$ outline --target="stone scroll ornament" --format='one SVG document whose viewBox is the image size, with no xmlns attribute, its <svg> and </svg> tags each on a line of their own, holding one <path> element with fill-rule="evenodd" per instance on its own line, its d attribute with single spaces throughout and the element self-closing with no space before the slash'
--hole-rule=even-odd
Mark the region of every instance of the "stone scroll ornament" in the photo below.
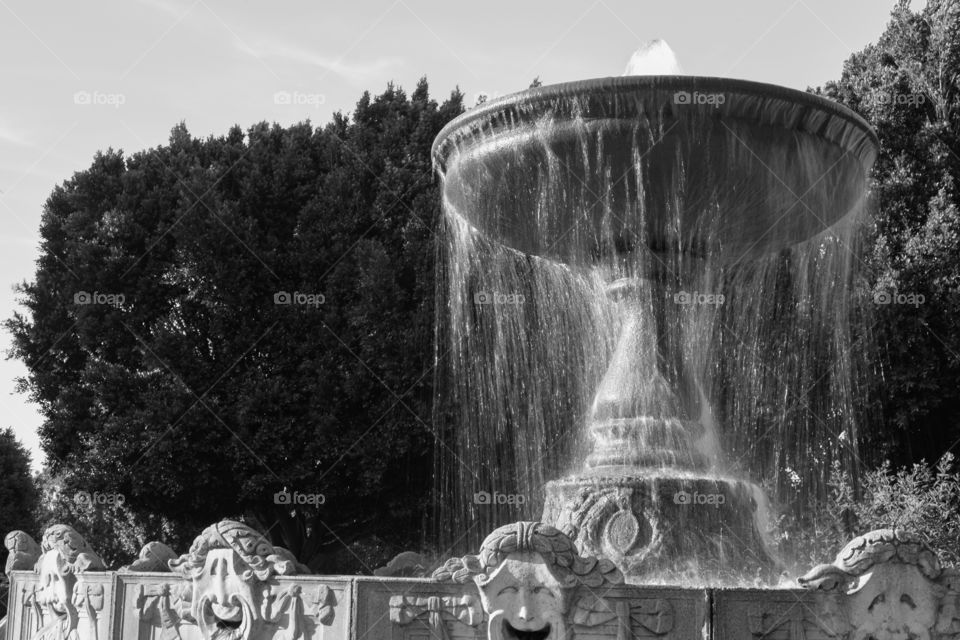
<svg viewBox="0 0 960 640">
<path fill-rule="evenodd" d="M 300 585 L 292 585 L 277 593 L 278 585 L 276 577 L 310 573 L 309 568 L 297 562 L 290 551 L 273 545 L 257 531 L 242 523 L 226 520 L 206 528 L 194 541 L 189 552 L 168 563 L 173 571 L 190 579 L 191 587 L 181 600 L 182 619 L 197 625 L 205 640 L 249 640 L 262 637 L 273 637 L 271 633 L 283 631 L 279 636 L 290 640 L 305 637 L 305 629 L 312 624 L 332 624 L 336 602 L 333 592 L 327 587 L 314 588 L 307 594 Z"/>
<path fill-rule="evenodd" d="M 854 539 L 841 550 L 832 564 L 819 565 L 798 580 L 801 585 L 818 593 L 814 611 L 822 627 L 832 630 L 832 636 L 850 640 L 953 640 L 960 639 L 960 611 L 958 607 L 960 576 L 956 571 L 943 569 L 935 553 L 918 536 L 891 529 L 874 530 Z"/>
<path fill-rule="evenodd" d="M 522 637 L 540 640 L 566 640 L 568 632 L 567 615 L 575 591 L 579 586 L 602 594 L 602 587 L 623 582 L 623 575 L 609 560 L 581 557 L 576 551 L 572 540 L 556 528 L 539 522 L 518 522 L 497 529 L 485 539 L 478 554 L 451 559 L 433 573 L 434 580 L 464 583 L 472 579 L 479 589 L 483 607 L 488 617 L 488 640 Z"/>
<path fill-rule="evenodd" d="M 58 524 L 50 527 L 44 532 L 40 546 L 41 554 L 35 568 L 39 576 L 37 587 L 28 600 L 35 611 L 36 628 L 31 636 L 31 640 L 76 640 L 80 635 L 80 611 L 84 612 L 89 628 L 83 637 L 98 640 L 98 612 L 103 609 L 104 594 L 102 585 L 80 587 L 77 576 L 87 571 L 106 571 L 106 566 L 82 536 L 69 526 Z"/>
</svg>

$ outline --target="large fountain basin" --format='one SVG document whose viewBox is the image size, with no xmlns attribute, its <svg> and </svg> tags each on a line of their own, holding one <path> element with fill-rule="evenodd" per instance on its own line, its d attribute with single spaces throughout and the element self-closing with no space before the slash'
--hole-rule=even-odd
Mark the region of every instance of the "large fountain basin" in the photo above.
<svg viewBox="0 0 960 640">
<path fill-rule="evenodd" d="M 590 263 L 601 252 L 630 250 L 642 244 L 654 250 L 710 253 L 728 261 L 752 258 L 801 242 L 844 220 L 852 220 L 862 201 L 868 170 L 876 155 L 877 139 L 866 121 L 844 107 L 812 94 L 754 82 L 691 76 L 641 76 L 597 79 L 536 88 L 486 103 L 449 122 L 434 143 L 434 160 L 444 177 L 444 205 L 489 237 L 521 251 L 572 263 Z"/>
</svg>

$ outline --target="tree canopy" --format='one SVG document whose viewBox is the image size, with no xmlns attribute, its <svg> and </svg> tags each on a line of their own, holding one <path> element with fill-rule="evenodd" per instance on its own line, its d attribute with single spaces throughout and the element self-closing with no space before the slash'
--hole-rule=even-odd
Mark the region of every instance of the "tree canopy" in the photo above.
<svg viewBox="0 0 960 640">
<path fill-rule="evenodd" d="M 367 570 L 356 557 L 336 567 L 328 550 L 372 538 L 386 552 L 418 544 L 430 492 L 434 256 L 439 197 L 432 177 L 430 147 L 441 127 L 463 110 L 458 91 L 441 105 L 431 99 L 424 79 L 409 97 L 394 85 L 378 96 L 362 95 L 351 119 L 339 113 L 324 127 L 257 124 L 246 131 L 234 126 L 225 136 L 196 139 L 181 124 L 173 128 L 167 145 L 129 155 L 111 149 L 96 155 L 91 166 L 56 188 L 45 205 L 41 226 L 42 246 L 34 281 L 19 287 L 27 312 L 8 321 L 15 340 L 14 354 L 27 364 L 30 376 L 21 383 L 43 410 L 42 444 L 63 491 L 123 495 L 124 508 L 144 520 L 159 512 L 172 521 L 173 544 L 185 545 L 204 526 L 223 516 L 247 516 L 305 561 L 327 571 Z"/>
<path fill-rule="evenodd" d="M 38 494 L 30 469 L 30 456 L 27 450 L 16 438 L 12 428 L 8 427 L 4 430 L 0 430 L 0 501 L 0 530 L 3 535 L 12 530 L 25 530 L 31 533 L 35 526 L 34 513 L 37 506 Z M 0 551 L 0 567 L 5 566 L 7 550 L 4 546 Z"/>
<path fill-rule="evenodd" d="M 865 257 L 874 288 L 877 336 L 881 355 L 873 380 L 873 395 L 881 408 L 885 423 L 875 426 L 868 436 L 878 444 L 879 458 L 889 457 L 899 464 L 911 464 L 922 459 L 936 460 L 960 438 L 960 284 L 960 181 L 960 4 L 953 0 L 930 0 L 920 11 L 912 11 L 908 0 L 897 1 L 888 26 L 877 42 L 852 55 L 845 63 L 840 79 L 825 86 L 823 93 L 863 115 L 875 128 L 882 146 L 874 169 L 875 227 L 871 255 Z"/>
</svg>

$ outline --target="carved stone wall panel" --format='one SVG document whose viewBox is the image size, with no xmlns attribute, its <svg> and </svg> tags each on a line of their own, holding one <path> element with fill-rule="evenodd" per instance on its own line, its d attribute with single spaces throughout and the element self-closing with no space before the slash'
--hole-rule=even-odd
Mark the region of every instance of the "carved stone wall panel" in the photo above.
<svg viewBox="0 0 960 640">
<path fill-rule="evenodd" d="M 38 575 L 32 571 L 21 570 L 11 572 L 6 626 L 8 637 L 4 640 L 30 640 L 31 630 L 39 629 L 39 622 L 38 613 L 32 603 L 32 597 L 35 592 L 38 582 Z"/>
<path fill-rule="evenodd" d="M 479 640 L 487 638 L 485 619 L 477 587 L 473 584 L 442 584 L 422 579 L 394 578 L 356 578 L 355 637 L 380 640 Z"/>
<path fill-rule="evenodd" d="M 269 583 L 268 602 L 263 613 L 272 622 L 258 633 L 256 640 L 290 639 L 301 640 L 338 640 L 350 638 L 351 583 L 349 578 L 310 576 L 292 576 L 272 579 Z M 171 573 L 126 572 L 117 574 L 116 637 L 125 640 L 204 640 L 200 628 L 190 614 L 192 585 L 189 580 Z"/>
<path fill-rule="evenodd" d="M 352 621 L 351 617 L 353 592 L 351 579 L 344 577 L 330 577 L 305 575 L 276 578 L 276 585 L 272 590 L 272 614 L 277 621 L 278 630 L 271 640 L 282 640 L 288 638 L 297 638 L 296 633 L 302 633 L 303 640 L 339 640 L 351 637 Z"/>
<path fill-rule="evenodd" d="M 574 595 L 568 618 L 573 637 L 577 640 L 629 640 L 638 639 L 687 640 L 702 640 L 709 615 L 709 599 L 706 590 L 659 587 L 617 586 L 592 590 L 581 586 Z"/>
<path fill-rule="evenodd" d="M 7 640 L 109 640 L 112 636 L 113 574 L 109 572 L 85 573 L 78 574 L 70 589 L 68 607 L 58 605 L 56 609 L 65 611 L 62 616 L 56 615 L 53 609 L 38 604 L 41 575 L 31 571 L 14 571 L 11 575 L 10 599 L 8 603 Z"/>
<path fill-rule="evenodd" d="M 78 634 L 79 640 L 107 640 L 113 637 L 113 608 L 115 583 L 114 574 L 107 572 L 89 573 L 78 574 L 77 584 L 74 589 L 74 604 L 78 613 Z"/>
<path fill-rule="evenodd" d="M 185 614 L 189 606 L 184 609 L 185 597 L 189 598 L 189 581 L 169 573 L 131 573 L 117 574 L 117 600 L 115 608 L 115 627 L 118 637 L 131 640 L 202 640 L 199 628 Z"/>
<path fill-rule="evenodd" d="M 829 600 L 801 589 L 718 589 L 713 591 L 713 640 L 837 640 L 843 637 L 845 632 L 838 620 Z"/>
</svg>

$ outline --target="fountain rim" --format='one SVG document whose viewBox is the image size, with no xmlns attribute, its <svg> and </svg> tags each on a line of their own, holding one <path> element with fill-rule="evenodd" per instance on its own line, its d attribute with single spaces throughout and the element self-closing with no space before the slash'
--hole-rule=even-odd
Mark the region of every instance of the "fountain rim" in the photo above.
<svg viewBox="0 0 960 640">
<path fill-rule="evenodd" d="M 879 139 L 873 127 L 861 116 L 842 104 L 811 93 L 768 83 L 721 77 L 681 75 L 650 75 L 646 76 L 615 76 L 574 81 L 536 87 L 500 97 L 468 110 L 450 121 L 437 135 L 432 146 L 431 155 L 435 171 L 442 173 L 446 170 L 446 162 L 455 148 L 453 140 L 457 133 L 463 134 L 479 129 L 508 112 L 515 111 L 521 106 L 531 110 L 560 98 L 599 93 L 617 94 L 644 90 L 736 93 L 741 95 L 780 100 L 806 106 L 827 115 L 841 118 L 863 133 L 872 144 L 874 152 L 879 149 Z"/>
</svg>

